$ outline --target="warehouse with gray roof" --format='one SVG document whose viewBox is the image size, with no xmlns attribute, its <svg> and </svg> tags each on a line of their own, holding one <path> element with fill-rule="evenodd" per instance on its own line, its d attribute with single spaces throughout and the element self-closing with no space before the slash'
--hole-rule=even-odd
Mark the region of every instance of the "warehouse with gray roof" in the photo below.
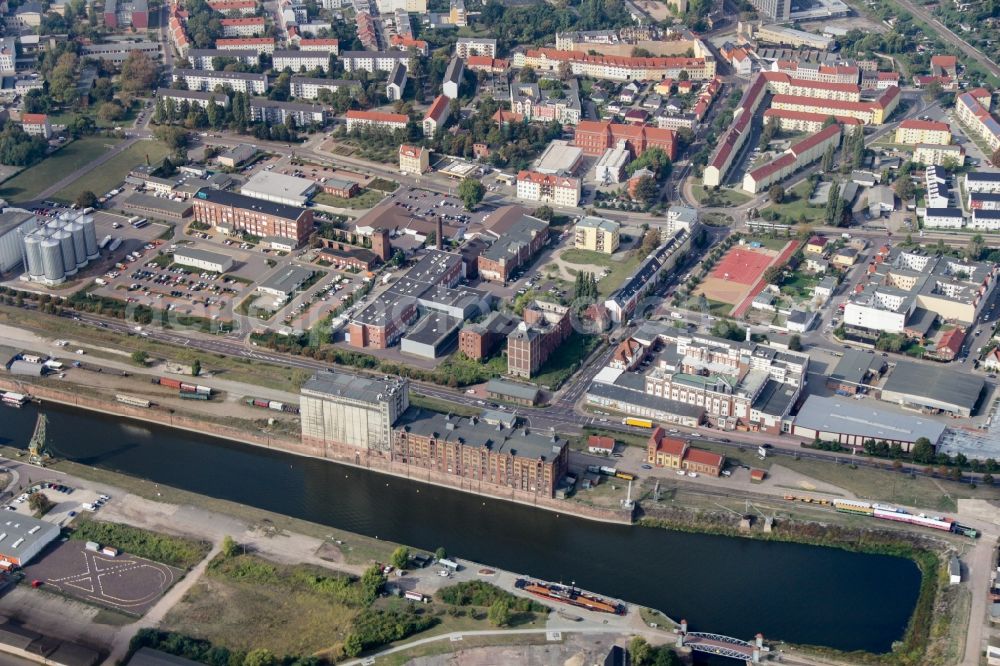
<svg viewBox="0 0 1000 666">
<path fill-rule="evenodd" d="M 946 427 L 944 423 L 893 407 L 875 404 L 867 400 L 860 401 L 836 396 L 830 397 L 810 395 L 793 420 L 793 434 L 802 438 L 836 442 L 848 446 L 861 447 L 866 440 L 884 441 L 890 444 L 899 443 L 904 451 L 909 451 L 916 440 L 925 436 L 933 445 L 939 441 Z"/>
<path fill-rule="evenodd" d="M 896 403 L 909 409 L 934 412 L 944 412 L 955 416 L 970 417 L 985 387 L 985 379 L 981 376 L 958 372 L 942 366 L 898 361 L 882 388 L 881 397 L 883 401 Z"/>
</svg>

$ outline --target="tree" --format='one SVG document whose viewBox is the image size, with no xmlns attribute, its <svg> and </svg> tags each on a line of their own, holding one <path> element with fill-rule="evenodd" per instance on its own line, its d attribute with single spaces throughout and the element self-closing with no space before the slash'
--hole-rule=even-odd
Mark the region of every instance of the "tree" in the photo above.
<svg viewBox="0 0 1000 666">
<path fill-rule="evenodd" d="M 966 258 L 972 261 L 978 261 L 982 256 L 985 251 L 986 247 L 983 237 L 979 234 L 975 234 L 970 240 L 965 250 L 965 254 Z"/>
<path fill-rule="evenodd" d="M 652 654 L 652 648 L 644 638 L 640 636 L 634 636 L 630 642 L 628 648 L 629 655 L 633 664 L 640 666 L 650 661 Z"/>
<path fill-rule="evenodd" d="M 935 456 L 934 446 L 926 437 L 921 437 L 916 440 L 913 447 L 912 454 L 913 460 L 919 463 L 928 463 L 933 461 Z"/>
<path fill-rule="evenodd" d="M 83 208 L 94 207 L 98 204 L 98 199 L 95 193 L 89 190 L 87 190 L 80 193 L 76 198 L 74 202 L 78 208 Z"/>
<path fill-rule="evenodd" d="M 180 155 L 184 152 L 188 144 L 189 138 L 189 133 L 182 128 L 170 126 L 159 126 L 154 129 L 154 134 L 156 138 L 164 142 L 171 151 Z"/>
<path fill-rule="evenodd" d="M 243 661 L 243 666 L 275 666 L 278 662 L 275 656 L 268 650 L 263 648 L 258 648 L 247 653 Z"/>
<path fill-rule="evenodd" d="M 405 569 L 409 560 L 409 549 L 404 546 L 398 546 L 392 553 L 390 559 L 390 564 L 397 569 Z"/>
<path fill-rule="evenodd" d="M 223 540 L 221 548 L 221 553 L 224 558 L 230 558 L 236 555 L 238 549 L 238 545 L 234 539 L 230 536 L 226 535 Z"/>
<path fill-rule="evenodd" d="M 896 194 L 904 204 L 915 196 L 915 187 L 912 181 L 908 175 L 901 175 L 894 181 L 894 190 Z"/>
<path fill-rule="evenodd" d="M 144 91 L 151 90 L 156 83 L 159 75 L 159 67 L 146 53 L 136 50 L 132 50 L 122 65 L 122 73 L 120 79 L 120 84 L 123 90 L 134 93 Z"/>
<path fill-rule="evenodd" d="M 508 602 L 504 599 L 497 599 L 490 607 L 488 611 L 488 619 L 493 626 L 502 627 L 507 626 L 510 622 L 511 618 L 511 614 Z"/>
<path fill-rule="evenodd" d="M 777 204 L 783 203 L 785 196 L 785 189 L 779 184 L 774 184 L 769 188 L 768 193 L 770 201 Z"/>
<path fill-rule="evenodd" d="M 439 547 L 435 550 L 435 558 L 438 560 L 444 559 L 448 556 L 446 550 L 443 546 Z"/>
<path fill-rule="evenodd" d="M 148 360 L 149 356 L 148 353 L 142 350 L 137 350 L 131 354 L 131 358 L 132 362 L 139 366 L 144 367 L 147 365 Z"/>
<path fill-rule="evenodd" d="M 763 277 L 764 281 L 769 284 L 775 284 L 780 276 L 782 271 L 782 268 L 778 266 L 771 266 L 764 270 Z"/>
<path fill-rule="evenodd" d="M 801 341 L 801 337 L 797 334 L 795 334 L 790 337 L 788 346 L 789 350 L 799 352 L 803 351 L 803 346 Z"/>
<path fill-rule="evenodd" d="M 534 69 L 529 66 L 525 66 L 520 70 L 519 75 L 519 81 L 522 83 L 533 83 L 537 81 L 537 75 Z"/>
<path fill-rule="evenodd" d="M 471 178 L 465 178 L 460 183 L 458 189 L 458 195 L 467 210 L 471 211 L 475 209 L 485 196 L 485 186 L 478 180 Z"/>
<path fill-rule="evenodd" d="M 43 492 L 35 492 L 29 496 L 28 504 L 30 509 L 37 515 L 41 516 L 48 512 L 55 505 Z"/>
<path fill-rule="evenodd" d="M 199 359 L 195 359 L 192 363 L 191 368 L 191 374 L 196 377 L 200 375 L 201 371 L 201 364 Z"/>
<path fill-rule="evenodd" d="M 822 159 L 821 168 L 823 172 L 828 173 L 833 170 L 835 151 L 835 147 L 831 144 L 827 149 Z"/>
<path fill-rule="evenodd" d="M 552 218 L 553 220 L 554 213 L 553 209 L 549 205 L 544 205 L 535 209 L 532 214 L 536 218 L 551 222 Z"/>
<path fill-rule="evenodd" d="M 649 204 L 656 200 L 659 194 L 659 190 L 655 179 L 650 176 L 643 176 L 638 181 L 633 191 L 636 199 L 645 203 Z"/>
</svg>

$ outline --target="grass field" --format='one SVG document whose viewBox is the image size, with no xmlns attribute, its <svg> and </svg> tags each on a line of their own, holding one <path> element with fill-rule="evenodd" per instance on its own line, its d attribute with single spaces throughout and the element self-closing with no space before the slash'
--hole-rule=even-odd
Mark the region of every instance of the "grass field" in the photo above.
<svg viewBox="0 0 1000 666">
<path fill-rule="evenodd" d="M 717 190 L 708 190 L 702 185 L 693 185 L 692 190 L 693 194 L 697 201 L 704 205 L 732 206 L 744 204 L 752 198 L 750 195 L 732 189 L 724 188 Z"/>
<path fill-rule="evenodd" d="M 808 180 L 798 184 L 786 193 L 784 202 L 780 204 L 771 204 L 767 207 L 781 216 L 783 220 L 789 223 L 806 222 L 818 222 L 823 221 L 825 214 L 825 206 L 819 207 L 809 206 L 808 201 L 810 190 L 810 185 Z"/>
<path fill-rule="evenodd" d="M 170 153 L 166 145 L 158 141 L 139 141 L 134 144 L 102 165 L 99 169 L 90 171 L 58 193 L 53 197 L 60 201 L 71 202 L 83 191 L 91 191 L 99 196 L 120 184 L 132 168 L 144 163 L 156 164 Z"/>
<path fill-rule="evenodd" d="M 0 185 L 0 197 L 15 201 L 28 201 L 37 198 L 38 194 L 75 170 L 99 157 L 120 141 L 116 139 L 99 137 L 88 137 L 73 142 L 41 162 Z"/>
<path fill-rule="evenodd" d="M 598 282 L 598 292 L 601 297 L 606 297 L 621 286 L 625 280 L 635 271 L 641 260 L 646 257 L 639 256 L 637 252 L 633 252 L 623 261 L 614 261 L 609 263 L 610 273 Z"/>
<path fill-rule="evenodd" d="M 363 189 L 356 197 L 348 198 L 339 197 L 323 192 L 316 194 L 313 200 L 315 203 L 338 208 L 363 209 L 371 208 L 376 205 L 385 197 L 385 193 L 376 190 L 368 189 Z"/>
<path fill-rule="evenodd" d="M 613 266 L 616 262 L 612 260 L 610 255 L 594 251 L 586 250 L 575 248 L 570 248 L 565 250 L 560 254 L 560 258 L 564 261 L 572 264 L 586 266 Z"/>
<path fill-rule="evenodd" d="M 532 378 L 533 382 L 539 385 L 548 387 L 554 390 L 564 382 L 575 371 L 582 360 L 586 358 L 600 342 L 600 337 L 592 335 L 583 335 L 575 331 L 563 344 L 559 346 L 540 369 L 538 375 Z"/>
</svg>

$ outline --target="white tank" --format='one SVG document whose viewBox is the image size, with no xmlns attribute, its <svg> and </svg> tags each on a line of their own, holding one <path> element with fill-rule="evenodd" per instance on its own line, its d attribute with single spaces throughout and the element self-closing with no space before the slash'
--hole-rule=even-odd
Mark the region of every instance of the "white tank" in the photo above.
<svg viewBox="0 0 1000 666">
<path fill-rule="evenodd" d="M 86 255 L 89 259 L 96 259 L 99 255 L 99 251 L 98 242 L 96 238 L 96 230 L 94 220 L 92 216 L 81 216 L 77 221 L 83 226 Z"/>
<path fill-rule="evenodd" d="M 71 236 L 73 243 L 74 252 L 77 268 L 82 268 L 88 263 L 85 242 L 83 226 L 77 222 L 73 221 L 66 225 L 66 230 Z"/>
<path fill-rule="evenodd" d="M 42 257 L 41 238 L 35 234 L 30 234 L 24 237 L 24 255 L 25 269 L 31 279 L 40 279 L 44 274 Z"/>
<path fill-rule="evenodd" d="M 65 280 L 66 274 L 64 269 L 62 249 L 60 241 L 52 238 L 46 238 L 40 242 L 41 248 L 43 271 L 43 275 L 46 281 L 53 282 L 61 282 Z"/>
<path fill-rule="evenodd" d="M 76 259 L 72 236 L 68 231 L 60 230 L 52 235 L 52 239 L 60 243 L 63 265 L 65 275 L 73 275 L 77 272 Z"/>
</svg>

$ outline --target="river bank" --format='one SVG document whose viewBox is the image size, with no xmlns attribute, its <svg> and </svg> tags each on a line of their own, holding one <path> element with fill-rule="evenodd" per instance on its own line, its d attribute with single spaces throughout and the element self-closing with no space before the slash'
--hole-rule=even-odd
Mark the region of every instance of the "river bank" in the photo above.
<svg viewBox="0 0 1000 666">
<path fill-rule="evenodd" d="M 950 621 L 968 623 L 968 618 L 953 618 L 950 606 L 941 603 L 947 589 L 946 561 L 956 549 L 944 540 L 919 533 L 849 527 L 813 522 L 778 520 L 761 525 L 760 517 L 753 516 L 757 524 L 746 525 L 741 518 L 720 512 L 694 511 L 680 508 L 658 510 L 638 518 L 637 525 L 648 528 L 718 535 L 763 541 L 806 544 L 861 553 L 907 559 L 915 564 L 921 575 L 920 588 L 914 609 L 902 638 L 894 642 L 890 652 L 844 651 L 816 645 L 795 645 L 798 649 L 848 664 L 869 664 L 887 666 L 908 666 L 931 663 L 923 658 L 931 650 L 933 641 L 943 639 L 940 635 L 934 638 L 935 620 L 947 615 Z"/>
<path fill-rule="evenodd" d="M 304 445 L 299 439 L 278 433 L 258 433 L 179 413 L 172 409 L 143 408 L 125 404 L 99 393 L 94 397 L 33 381 L 5 378 L 0 378 L 0 389 L 27 394 L 39 400 L 155 424 L 202 435 L 206 435 L 291 454 L 335 463 L 439 487 L 457 490 L 478 496 L 507 501 L 553 512 L 605 523 L 632 524 L 632 510 L 605 508 L 552 498 L 535 493 L 510 489 L 497 493 L 489 485 L 463 478 L 458 483 L 450 482 L 455 476 L 371 456 L 365 458 L 317 455 L 312 448 Z"/>
</svg>

